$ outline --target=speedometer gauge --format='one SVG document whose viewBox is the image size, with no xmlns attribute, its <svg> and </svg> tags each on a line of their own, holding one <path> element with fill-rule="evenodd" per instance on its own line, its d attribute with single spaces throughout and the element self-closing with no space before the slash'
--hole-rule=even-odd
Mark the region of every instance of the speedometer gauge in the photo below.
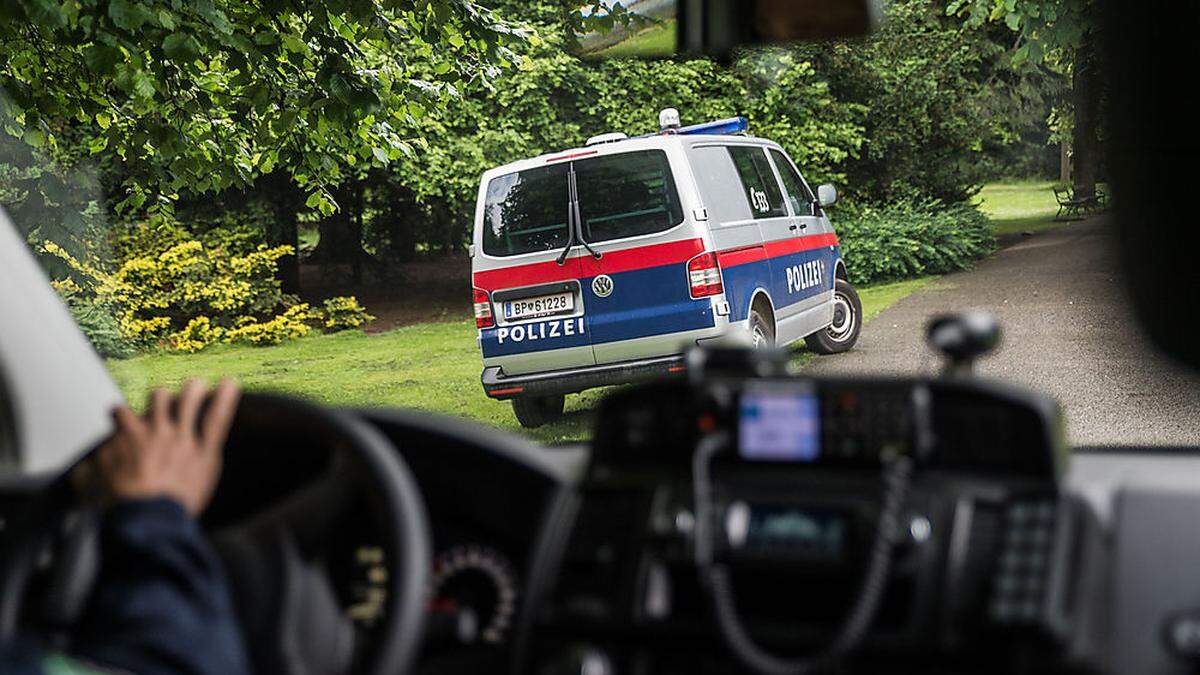
<svg viewBox="0 0 1200 675">
<path fill-rule="evenodd" d="M 513 620 L 517 595 L 515 575 L 507 559 L 497 551 L 489 547 L 477 545 L 464 545 L 450 548 L 437 557 L 433 567 L 430 610 L 434 624 L 446 625 L 456 641 L 463 644 L 483 643 L 492 645 L 504 643 Z"/>
</svg>

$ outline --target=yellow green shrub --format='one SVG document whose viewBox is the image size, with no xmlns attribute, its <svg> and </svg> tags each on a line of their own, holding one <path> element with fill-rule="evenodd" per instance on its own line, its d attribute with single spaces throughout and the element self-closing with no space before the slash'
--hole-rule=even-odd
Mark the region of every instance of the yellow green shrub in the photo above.
<svg viewBox="0 0 1200 675">
<path fill-rule="evenodd" d="M 225 334 L 225 342 L 255 345 L 275 345 L 307 335 L 312 329 L 308 322 L 312 320 L 314 316 L 306 302 L 290 307 L 282 313 L 267 321 L 248 320 L 239 322 L 237 326 Z"/>
<path fill-rule="evenodd" d="M 191 353 L 199 351 L 210 345 L 219 341 L 226 333 L 225 329 L 214 325 L 206 315 L 191 319 L 185 328 L 172 334 L 168 338 L 168 344 L 176 350 Z"/>
<path fill-rule="evenodd" d="M 70 275 L 53 283 L 77 316 L 89 317 L 96 313 L 110 316 L 106 337 L 119 343 L 120 347 L 106 350 L 106 355 L 127 355 L 129 347 L 156 347 L 187 352 L 196 352 L 218 342 L 269 346 L 307 335 L 315 329 L 331 332 L 360 327 L 372 318 L 353 296 L 326 299 L 318 309 L 283 293 L 275 276 L 280 258 L 294 254 L 292 246 L 246 246 L 242 240 L 208 236 L 209 243 L 182 237 L 177 230 L 168 236 L 150 237 L 123 235 L 121 245 L 127 256 L 109 270 L 98 264 L 80 261 L 52 242 L 44 242 L 41 251 L 60 260 Z"/>
<path fill-rule="evenodd" d="M 339 296 L 324 300 L 320 314 L 321 327 L 326 331 L 333 332 L 358 328 L 375 318 L 352 296 Z"/>
</svg>

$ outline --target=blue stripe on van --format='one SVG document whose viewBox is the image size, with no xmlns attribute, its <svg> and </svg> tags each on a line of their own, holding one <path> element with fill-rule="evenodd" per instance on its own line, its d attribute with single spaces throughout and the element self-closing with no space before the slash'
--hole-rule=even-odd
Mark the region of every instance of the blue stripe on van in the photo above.
<svg viewBox="0 0 1200 675">
<path fill-rule="evenodd" d="M 591 287 L 592 278 L 585 279 L 583 285 L 594 345 L 640 338 L 710 328 L 715 325 L 711 300 L 707 298 L 695 300 L 690 297 L 687 281 L 685 264 L 674 264 L 628 271 L 610 275 L 614 281 L 612 294 L 602 299 L 594 294 Z"/>
<path fill-rule="evenodd" d="M 722 268 L 726 297 L 730 304 L 730 320 L 735 322 L 747 320 L 753 293 L 760 288 L 767 291 L 777 310 L 833 289 L 835 264 L 840 257 L 840 247 L 834 247 L 832 254 L 826 246 Z M 785 268 L 791 266 L 802 268 L 804 264 L 816 260 L 825 260 L 825 265 L 820 284 L 807 288 L 789 290 Z"/>
</svg>

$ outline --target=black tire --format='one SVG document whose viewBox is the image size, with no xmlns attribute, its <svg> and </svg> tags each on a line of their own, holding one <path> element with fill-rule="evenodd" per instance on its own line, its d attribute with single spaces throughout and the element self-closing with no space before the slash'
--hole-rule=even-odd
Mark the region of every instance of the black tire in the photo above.
<svg viewBox="0 0 1200 675">
<path fill-rule="evenodd" d="M 846 280 L 836 279 L 834 293 L 834 321 L 830 326 L 806 337 L 806 343 L 810 350 L 818 354 L 833 354 L 847 351 L 853 347 L 857 341 L 862 327 L 862 308 L 860 299 L 854 287 Z"/>
<path fill-rule="evenodd" d="M 565 394 L 556 395 L 521 397 L 512 399 L 512 405 L 514 413 L 521 425 L 526 428 L 536 428 L 559 419 L 563 414 L 565 402 Z"/>
<path fill-rule="evenodd" d="M 775 343 L 775 333 L 774 326 L 756 309 L 752 308 L 749 313 L 749 327 L 751 339 L 755 349 L 768 349 L 774 347 Z"/>
</svg>

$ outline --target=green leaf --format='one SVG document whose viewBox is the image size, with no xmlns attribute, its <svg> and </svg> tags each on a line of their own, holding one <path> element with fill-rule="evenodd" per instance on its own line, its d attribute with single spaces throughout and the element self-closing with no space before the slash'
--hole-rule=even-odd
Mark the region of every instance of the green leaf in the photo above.
<svg viewBox="0 0 1200 675">
<path fill-rule="evenodd" d="M 108 16 L 118 28 L 132 33 L 138 31 L 147 23 L 155 22 L 156 16 L 150 9 L 140 3 L 129 0 L 111 0 L 108 9 Z"/>
<path fill-rule="evenodd" d="M 199 42 L 191 35 L 180 33 L 173 33 L 165 38 L 162 45 L 164 53 L 170 58 L 181 62 L 190 63 L 199 57 L 201 48 Z"/>
<path fill-rule="evenodd" d="M 225 35 L 232 33 L 233 28 L 227 16 L 221 9 L 217 8 L 211 0 L 193 0 L 191 3 L 192 8 L 219 33 Z"/>
<path fill-rule="evenodd" d="M 110 127 L 112 120 L 111 116 L 105 112 L 99 112 L 95 114 L 95 120 L 97 124 L 102 130 L 106 130 Z"/>
<path fill-rule="evenodd" d="M 45 145 L 46 139 L 45 135 L 39 130 L 31 128 L 25 131 L 23 140 L 27 144 L 35 148 L 41 148 Z"/>
<path fill-rule="evenodd" d="M 294 53 L 303 53 L 307 51 L 307 47 L 303 41 L 294 35 L 290 34 L 285 34 L 281 36 L 282 44 L 285 50 Z"/>
<path fill-rule="evenodd" d="M 96 43 L 84 48 L 83 52 L 85 65 L 93 72 L 99 75 L 107 75 L 111 73 L 117 63 L 123 61 L 123 54 L 118 48 L 103 44 Z"/>
<path fill-rule="evenodd" d="M 376 160 L 383 164 L 387 164 L 389 161 L 389 156 L 387 152 L 383 149 L 379 147 L 372 147 L 371 151 Z"/>
</svg>

